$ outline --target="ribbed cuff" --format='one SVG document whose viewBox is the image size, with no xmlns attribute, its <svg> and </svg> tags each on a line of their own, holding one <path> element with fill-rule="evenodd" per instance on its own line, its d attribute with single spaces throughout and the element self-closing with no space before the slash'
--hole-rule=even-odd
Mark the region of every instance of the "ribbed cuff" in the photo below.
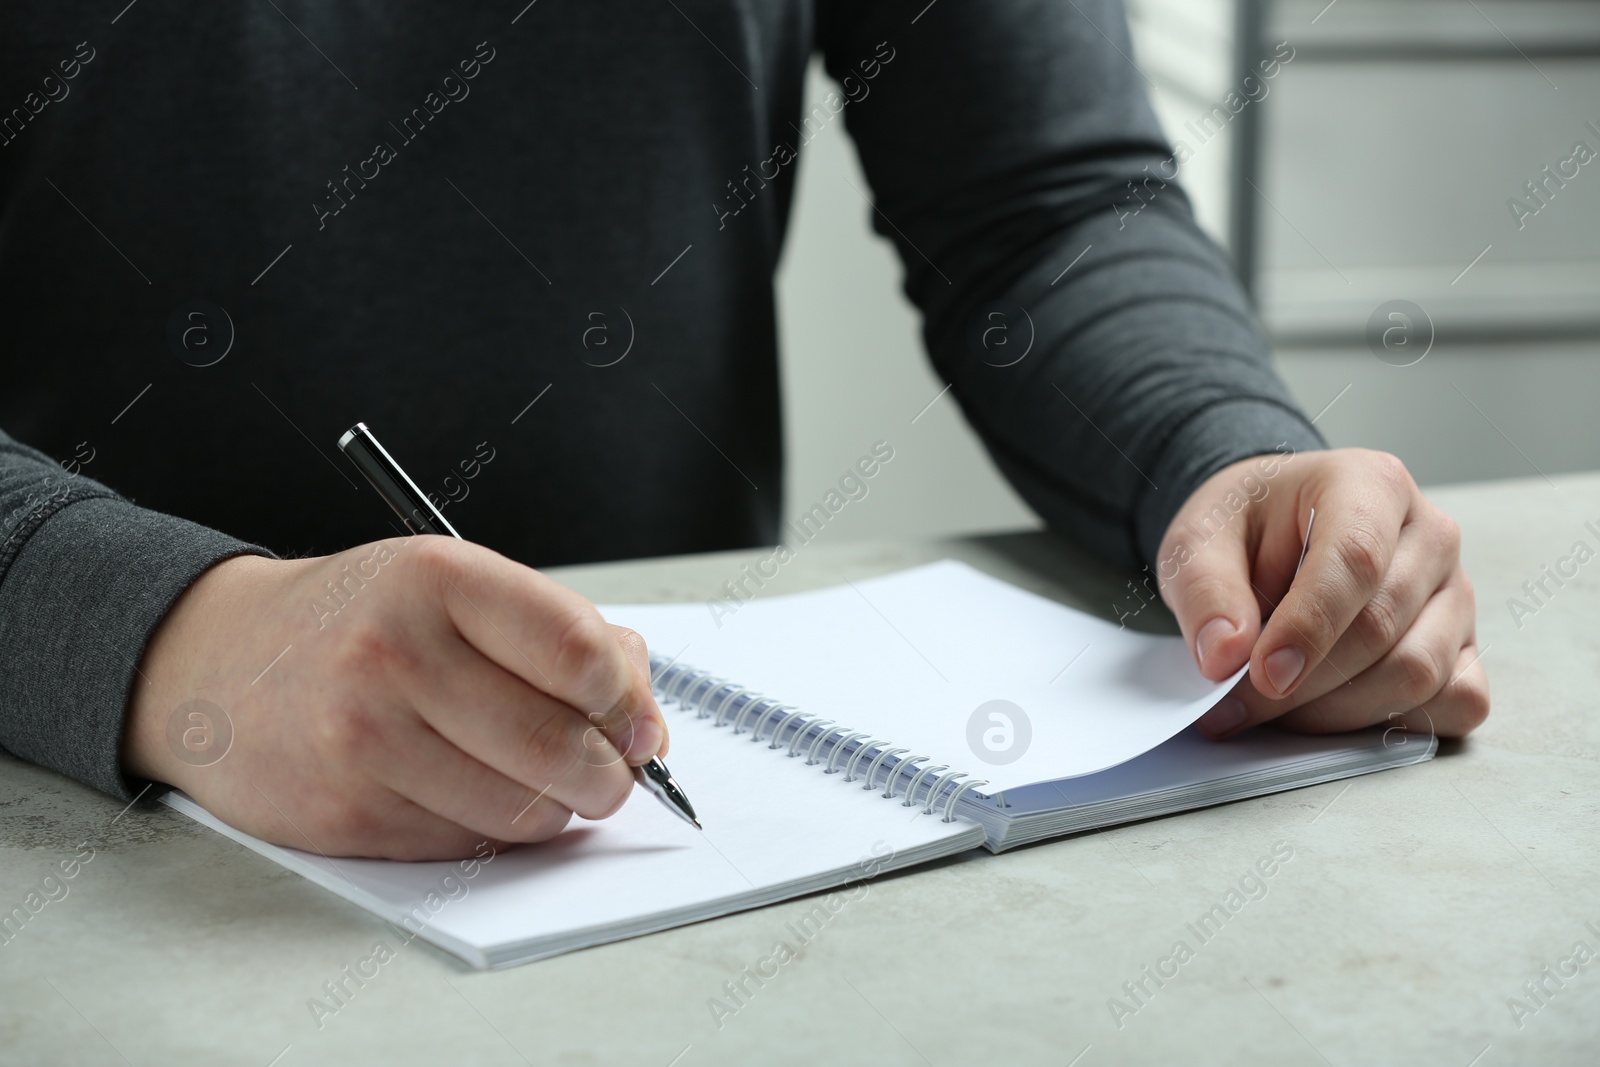
<svg viewBox="0 0 1600 1067">
<path fill-rule="evenodd" d="M 1328 443 L 1301 413 L 1277 401 L 1254 398 L 1226 398 L 1198 410 L 1172 433 L 1162 447 L 1159 460 L 1149 476 L 1157 488 L 1146 490 L 1135 511 L 1135 538 L 1143 563 L 1154 565 L 1162 539 L 1178 511 L 1200 485 L 1222 468 L 1243 459 L 1282 450 L 1296 452 L 1325 449 Z"/>
<path fill-rule="evenodd" d="M 15 755 L 58 771 L 112 795 L 129 800 L 146 784 L 123 775 L 118 757 L 137 665 L 153 632 L 180 595 L 211 565 L 241 554 L 273 555 L 268 551 L 191 522 L 138 507 L 120 499 L 94 498 L 69 503 L 39 526 L 20 549 L 0 585 L 0 742 Z"/>
</svg>

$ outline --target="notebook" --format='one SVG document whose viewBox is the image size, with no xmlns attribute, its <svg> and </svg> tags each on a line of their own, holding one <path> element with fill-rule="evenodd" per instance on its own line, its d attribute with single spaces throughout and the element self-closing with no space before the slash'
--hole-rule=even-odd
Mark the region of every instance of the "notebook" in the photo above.
<svg viewBox="0 0 1600 1067">
<path fill-rule="evenodd" d="M 603 606 L 605 618 L 643 633 L 652 650 L 652 682 L 673 732 L 669 763 L 706 825 L 702 834 L 663 811 L 640 791 L 610 820 L 578 820 L 553 840 L 451 864 L 338 859 L 268 844 L 228 827 L 179 792 L 167 794 L 167 804 L 480 968 L 507 966 L 870 879 L 878 874 L 984 846 L 994 853 L 1037 840 L 1427 760 L 1435 740 L 1386 730 L 1314 738 L 1261 730 L 1221 745 L 1201 738 L 1190 726 L 1233 684 L 1200 677 L 1181 638 L 1139 633 L 1104 622 L 949 560 L 819 591 L 739 602 Z"/>
</svg>

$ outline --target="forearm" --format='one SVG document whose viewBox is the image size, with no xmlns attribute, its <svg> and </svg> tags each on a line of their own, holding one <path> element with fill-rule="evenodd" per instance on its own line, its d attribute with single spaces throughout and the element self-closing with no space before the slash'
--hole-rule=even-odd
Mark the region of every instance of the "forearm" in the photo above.
<svg viewBox="0 0 1600 1067">
<path fill-rule="evenodd" d="M 131 796 L 130 783 L 119 766 L 118 753 L 138 663 L 152 632 L 174 602 L 203 571 L 222 559 L 261 549 L 183 520 L 136 507 L 77 471 L 74 464 L 64 467 L 0 434 L 0 687 L 0 746 L 20 757 L 57 770 L 113 795 Z"/>
<path fill-rule="evenodd" d="M 1009 326 L 1014 344 L 1032 338 L 1033 350 L 1017 364 L 1005 367 L 1007 352 L 974 351 L 972 331 L 959 311 L 928 321 L 928 347 L 1001 468 L 1043 518 L 1122 566 L 1150 563 L 1173 517 L 1197 487 L 1220 468 L 1249 455 L 1326 447 L 1272 369 L 1269 353 L 1222 254 L 1199 232 L 1175 187 L 1169 187 L 1167 204 L 1151 204 L 1134 220 L 1121 220 L 1112 206 L 1060 227 L 1039 253 L 1019 252 L 1011 261 L 1022 268 L 1016 280 L 992 293 L 976 292 L 960 306 L 1026 308 L 1026 317 Z M 1087 247 L 1090 251 L 1059 275 Z"/>
<path fill-rule="evenodd" d="M 997 6 L 881 2 L 821 5 L 824 42 L 834 75 L 864 77 L 851 61 L 885 40 L 896 56 L 871 82 L 871 94 L 845 111 L 875 193 L 874 225 L 901 252 L 909 297 L 922 309 L 928 352 L 1003 470 L 1042 517 L 1123 566 L 1150 561 L 1173 514 L 1207 475 L 1248 454 L 1323 445 L 1272 370 L 1267 349 L 1224 255 L 1199 230 L 1174 176 L 1177 169 L 1147 100 L 1117 0 L 1012 0 Z"/>
</svg>

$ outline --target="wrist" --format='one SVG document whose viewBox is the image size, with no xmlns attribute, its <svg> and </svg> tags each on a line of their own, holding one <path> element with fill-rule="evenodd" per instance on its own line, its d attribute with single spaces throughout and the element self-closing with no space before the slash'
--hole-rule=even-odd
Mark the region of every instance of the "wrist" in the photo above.
<svg viewBox="0 0 1600 1067">
<path fill-rule="evenodd" d="M 1252 506 L 1261 504 L 1283 481 L 1283 474 L 1294 464 L 1297 454 L 1293 448 L 1280 446 L 1279 450 L 1254 455 L 1228 463 L 1201 481 L 1181 504 L 1164 531 L 1158 544 L 1154 567 L 1158 577 L 1165 581 L 1194 554 L 1224 531 L 1250 522 Z"/>
<path fill-rule="evenodd" d="M 1228 468 L 1259 459 L 1277 459 L 1282 463 L 1327 447 L 1314 427 L 1298 412 L 1281 402 L 1265 397 L 1237 396 L 1207 406 L 1188 420 L 1166 440 L 1158 459 L 1143 468 L 1149 484 L 1137 504 L 1134 516 L 1135 541 L 1141 559 L 1152 564 L 1166 555 L 1160 547 L 1202 486 Z"/>
<path fill-rule="evenodd" d="M 183 728 L 168 733 L 174 719 L 190 701 L 203 700 L 222 706 L 232 703 L 240 688 L 237 672 L 239 635 L 230 624 L 233 620 L 259 618 L 260 612 L 251 608 L 251 592 L 277 580 L 284 568 L 296 567 L 300 561 L 281 561 L 248 554 L 223 560 L 204 571 L 175 602 L 153 632 L 138 663 L 120 751 L 122 766 L 127 774 L 183 788 L 184 771 L 196 765 L 194 755 L 186 759 L 175 744 L 182 744 Z"/>
</svg>

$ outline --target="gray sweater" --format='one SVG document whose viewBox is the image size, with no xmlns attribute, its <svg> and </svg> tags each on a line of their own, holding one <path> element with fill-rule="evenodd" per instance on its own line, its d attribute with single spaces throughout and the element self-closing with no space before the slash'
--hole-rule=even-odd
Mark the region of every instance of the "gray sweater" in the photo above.
<svg viewBox="0 0 1600 1067">
<path fill-rule="evenodd" d="M 782 464 L 772 278 L 788 219 L 797 156 L 824 125 L 843 122 L 857 142 L 874 201 L 873 226 L 899 250 L 933 363 L 1005 474 L 1048 523 L 1121 567 L 1140 567 L 1189 493 L 1220 466 L 1256 453 L 1322 444 L 1279 380 L 1224 256 L 1197 230 L 1147 101 L 1117 0 L 673 0 L 468 4 L 407 0 L 383 3 L 136 4 L 111 23 L 99 6 L 16 0 L 0 16 L 0 288 L 7 306 L 0 432 L 0 746 L 114 794 L 130 795 L 116 756 L 136 667 L 153 628 L 200 572 L 235 553 L 325 553 L 392 533 L 388 515 L 332 446 L 351 422 L 366 419 L 475 539 L 533 565 L 744 547 L 778 540 Z M 804 98 L 805 65 L 819 49 L 840 89 L 817 100 Z"/>
</svg>

